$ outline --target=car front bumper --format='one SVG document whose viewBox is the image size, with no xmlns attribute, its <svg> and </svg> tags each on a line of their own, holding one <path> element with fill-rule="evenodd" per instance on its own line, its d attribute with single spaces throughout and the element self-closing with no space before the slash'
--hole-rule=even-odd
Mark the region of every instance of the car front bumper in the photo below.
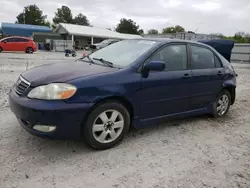
<svg viewBox="0 0 250 188">
<path fill-rule="evenodd" d="M 9 94 L 9 103 L 11 110 L 17 118 L 20 124 L 25 130 L 34 135 L 42 137 L 46 137 L 56 139 L 81 139 L 81 127 L 84 119 L 88 111 L 92 107 L 93 103 L 67 103 L 64 101 L 48 101 L 44 100 L 30 99 L 26 97 L 20 97 L 16 94 L 14 90 L 12 89 Z M 49 125 L 56 126 L 56 129 L 52 132 L 43 132 L 33 129 L 34 125 Z"/>
</svg>

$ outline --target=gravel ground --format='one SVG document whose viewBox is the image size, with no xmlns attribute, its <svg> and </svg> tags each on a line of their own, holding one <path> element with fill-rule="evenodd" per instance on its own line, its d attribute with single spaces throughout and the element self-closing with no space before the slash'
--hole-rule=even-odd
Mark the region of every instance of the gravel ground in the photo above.
<svg viewBox="0 0 250 188">
<path fill-rule="evenodd" d="M 85 146 L 83 142 L 65 141 L 55 141 L 38 138 L 31 135 L 22 129 L 8 107 L 7 94 L 10 87 L 14 84 L 20 73 L 26 70 L 28 61 L 28 68 L 45 63 L 65 61 L 73 58 L 65 58 L 63 53 L 45 53 L 39 52 L 33 55 L 4 53 L 0 54 L 0 188 L 7 188 L 58 188 L 75 188 L 92 187 L 121 188 L 126 187 L 151 188 L 174 187 L 210 187 L 214 188 L 233 187 L 250 188 L 250 101 L 249 97 L 250 91 L 250 65 L 235 65 L 235 69 L 239 75 L 238 79 L 237 98 L 236 102 L 226 117 L 219 119 L 212 119 L 206 116 L 185 119 L 168 122 L 145 129 L 131 131 L 120 145 L 112 149 L 104 151 L 94 151 Z"/>
</svg>

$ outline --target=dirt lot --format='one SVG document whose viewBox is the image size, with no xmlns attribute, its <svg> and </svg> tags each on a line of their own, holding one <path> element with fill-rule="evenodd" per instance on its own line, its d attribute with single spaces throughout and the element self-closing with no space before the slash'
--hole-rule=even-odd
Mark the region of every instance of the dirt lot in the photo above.
<svg viewBox="0 0 250 188">
<path fill-rule="evenodd" d="M 236 70 L 239 75 L 238 79 L 237 98 L 236 103 L 227 116 L 221 119 L 211 119 L 206 116 L 168 122 L 164 124 L 141 130 L 134 130 L 130 132 L 122 143 L 113 149 L 102 151 L 94 151 L 86 147 L 83 142 L 65 141 L 55 141 L 38 138 L 31 135 L 22 129 L 8 107 L 7 94 L 9 89 L 14 83 L 21 72 L 28 68 L 50 62 L 66 61 L 73 58 L 65 58 L 63 54 L 57 53 L 40 53 L 30 55 L 4 53 L 0 54 L 0 188 L 7 188 L 55 188 L 77 188 L 90 187 L 105 188 L 136 187 L 140 188 L 185 187 L 215 187 L 219 188 L 228 187 L 250 187 L 250 86 L 250 66 L 236 65 Z"/>
</svg>

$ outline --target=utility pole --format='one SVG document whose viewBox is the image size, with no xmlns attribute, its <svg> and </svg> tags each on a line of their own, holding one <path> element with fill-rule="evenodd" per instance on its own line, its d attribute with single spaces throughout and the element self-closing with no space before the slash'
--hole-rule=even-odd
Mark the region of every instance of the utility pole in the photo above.
<svg viewBox="0 0 250 188">
<path fill-rule="evenodd" d="M 25 11 L 26 13 L 25 9 L 25 7 L 23 13 L 24 25 L 25 23 Z"/>
</svg>

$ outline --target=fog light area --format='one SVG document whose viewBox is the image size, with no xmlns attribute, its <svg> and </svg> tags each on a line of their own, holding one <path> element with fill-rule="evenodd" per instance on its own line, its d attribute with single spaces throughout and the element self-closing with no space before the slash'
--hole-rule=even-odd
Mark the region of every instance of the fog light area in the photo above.
<svg viewBox="0 0 250 188">
<path fill-rule="evenodd" d="M 56 126 L 51 126 L 53 125 L 49 126 L 51 125 L 36 125 L 32 128 L 34 129 L 41 132 L 51 132 L 55 130 L 56 128 Z"/>
</svg>

